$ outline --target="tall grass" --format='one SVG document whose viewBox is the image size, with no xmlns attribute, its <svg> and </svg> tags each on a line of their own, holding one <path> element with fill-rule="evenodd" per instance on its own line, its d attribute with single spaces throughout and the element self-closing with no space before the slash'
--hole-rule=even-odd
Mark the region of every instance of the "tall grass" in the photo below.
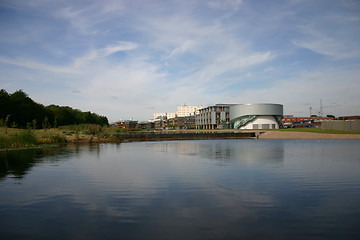
<svg viewBox="0 0 360 240">
<path fill-rule="evenodd" d="M 49 144 L 60 143 L 64 143 L 66 142 L 66 138 L 64 134 L 55 129 L 47 129 L 45 130 L 37 130 L 36 135 L 36 136 L 38 143 L 43 144 Z"/>
<path fill-rule="evenodd" d="M 0 129 L 0 148 L 8 148 L 29 147 L 33 147 L 42 144 L 66 143 L 66 137 L 57 130 L 43 130 L 21 129 L 8 129 L 11 131 L 4 131 L 4 129 Z"/>
<path fill-rule="evenodd" d="M 28 130 L 22 130 L 15 133 L 11 135 L 1 135 L 0 138 L 0 148 L 22 147 L 28 147 L 35 146 L 39 143 L 38 142 L 32 130 L 26 129 Z"/>
</svg>

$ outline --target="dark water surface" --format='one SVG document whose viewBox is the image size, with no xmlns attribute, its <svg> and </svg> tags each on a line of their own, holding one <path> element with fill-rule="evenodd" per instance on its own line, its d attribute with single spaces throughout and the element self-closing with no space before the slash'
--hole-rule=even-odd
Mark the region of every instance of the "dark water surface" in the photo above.
<svg viewBox="0 0 360 240">
<path fill-rule="evenodd" d="M 44 149 L 0 151 L 0 239 L 279 239 L 360 239 L 360 140 L 244 140 L 172 141 L 164 142 L 139 142 Z"/>
</svg>

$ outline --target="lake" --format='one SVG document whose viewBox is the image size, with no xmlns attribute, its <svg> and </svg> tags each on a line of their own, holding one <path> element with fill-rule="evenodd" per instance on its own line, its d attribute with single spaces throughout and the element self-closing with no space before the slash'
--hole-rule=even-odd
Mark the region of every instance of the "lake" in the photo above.
<svg viewBox="0 0 360 240">
<path fill-rule="evenodd" d="M 360 140 L 284 140 L 234 139 L 230 140 L 214 140 L 135 142 L 112 144 L 72 146 L 53 148 L 0 151 L 0 239 L 193 239 L 360 239 Z"/>
</svg>

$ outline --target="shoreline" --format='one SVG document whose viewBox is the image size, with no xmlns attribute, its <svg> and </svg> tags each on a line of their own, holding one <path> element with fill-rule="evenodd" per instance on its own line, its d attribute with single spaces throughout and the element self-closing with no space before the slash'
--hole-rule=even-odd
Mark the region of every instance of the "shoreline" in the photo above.
<svg viewBox="0 0 360 240">
<path fill-rule="evenodd" d="M 259 139 L 360 139 L 360 134 L 338 134 L 322 133 L 302 132 L 290 131 L 292 132 L 282 131 L 266 131 L 259 135 Z"/>
<path fill-rule="evenodd" d="M 76 145 L 81 144 L 92 144 L 115 143 L 129 142 L 148 141 L 166 141 L 189 140 L 204 140 L 227 139 L 303 139 L 356 139 L 360 140 L 360 134 L 347 133 L 324 133 L 288 131 L 276 131 L 259 130 L 231 131 L 227 130 L 221 131 L 197 131 L 191 130 L 189 131 L 178 131 L 158 132 L 128 133 L 116 134 L 106 137 L 84 135 L 76 137 L 74 136 L 64 136 L 63 142 L 40 142 L 33 144 L 24 144 L 17 146 L 13 146 L 1 147 L 0 150 L 18 149 L 27 148 L 42 148 L 51 147 L 58 144 L 72 144 Z"/>
</svg>

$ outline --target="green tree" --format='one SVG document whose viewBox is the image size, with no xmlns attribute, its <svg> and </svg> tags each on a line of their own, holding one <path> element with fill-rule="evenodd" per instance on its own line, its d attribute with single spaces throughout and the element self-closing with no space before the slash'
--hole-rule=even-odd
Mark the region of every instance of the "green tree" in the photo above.
<svg viewBox="0 0 360 240">
<path fill-rule="evenodd" d="M 66 106 L 51 105 L 46 107 L 43 105 L 35 102 L 22 90 L 18 90 L 11 94 L 7 93 L 4 89 L 0 89 L 0 121 L 1 125 L 4 125 L 6 119 L 7 124 L 14 123 L 11 125 L 25 128 L 30 124 L 32 128 L 49 128 L 51 125 L 58 126 L 80 124 L 90 124 L 109 125 L 108 120 L 105 116 L 100 116 L 90 111 L 86 112 Z"/>
</svg>

